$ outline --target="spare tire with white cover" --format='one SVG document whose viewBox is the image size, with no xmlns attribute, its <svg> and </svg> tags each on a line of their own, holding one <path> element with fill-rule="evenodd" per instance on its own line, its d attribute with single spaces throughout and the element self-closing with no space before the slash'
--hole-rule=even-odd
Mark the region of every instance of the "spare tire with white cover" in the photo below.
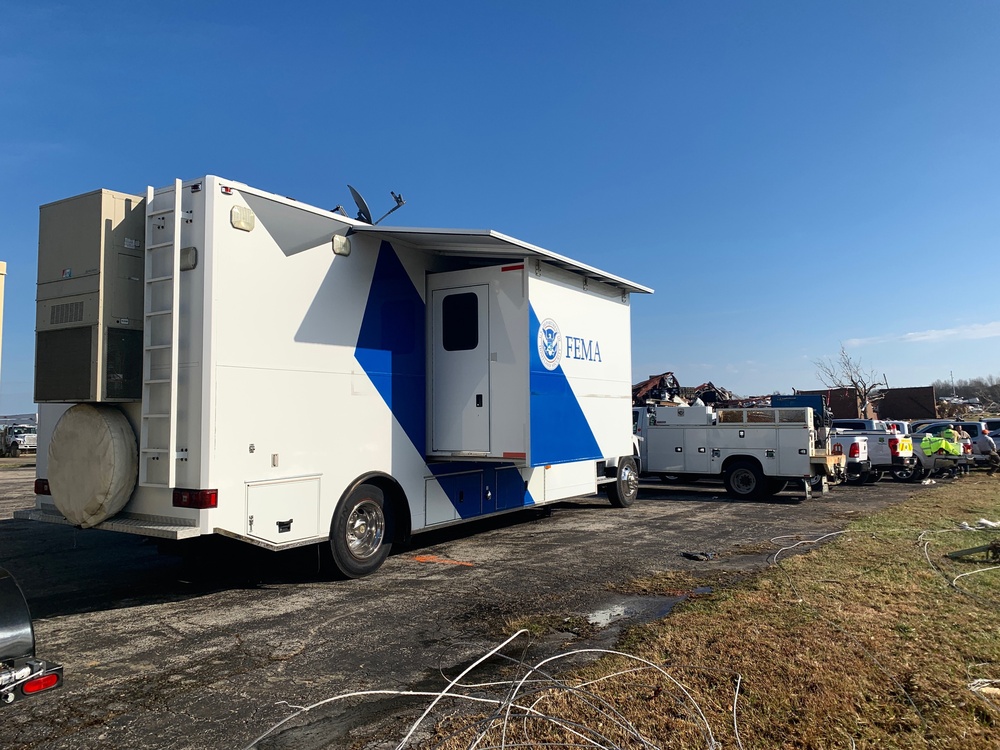
<svg viewBox="0 0 1000 750">
<path fill-rule="evenodd" d="M 138 469 L 138 455 L 135 435 L 125 415 L 117 408 L 100 405 L 78 404 L 66 411 L 57 423 L 48 448 L 48 481 L 52 498 L 59 511 L 73 524 L 85 528 L 94 526 L 118 513 L 127 503 L 136 485 Z"/>
</svg>

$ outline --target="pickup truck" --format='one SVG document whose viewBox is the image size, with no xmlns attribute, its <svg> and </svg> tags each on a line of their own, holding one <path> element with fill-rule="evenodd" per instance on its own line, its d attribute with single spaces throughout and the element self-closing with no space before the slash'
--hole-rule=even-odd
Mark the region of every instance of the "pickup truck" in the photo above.
<svg viewBox="0 0 1000 750">
<path fill-rule="evenodd" d="M 848 435 L 865 435 L 868 439 L 868 452 L 871 465 L 869 475 L 861 481 L 877 482 L 886 473 L 890 473 L 898 481 L 912 481 L 913 470 L 918 463 L 914 448 L 914 441 L 907 435 L 900 434 L 890 427 L 889 423 L 879 420 L 849 419 L 834 419 L 832 427 L 835 434 Z"/>
<path fill-rule="evenodd" d="M 869 455 L 869 442 L 867 436 L 854 434 L 842 434 L 834 430 L 830 437 L 831 450 L 834 455 L 843 455 L 846 459 L 844 483 L 852 485 L 859 485 L 870 481 L 871 471 L 871 461 Z"/>
<path fill-rule="evenodd" d="M 950 423 L 944 423 L 926 426 L 911 435 L 918 464 L 915 468 L 910 481 L 919 481 L 926 477 L 947 472 L 951 474 L 974 462 L 972 440 L 963 440 L 956 443 L 942 440 L 941 435 Z"/>
</svg>

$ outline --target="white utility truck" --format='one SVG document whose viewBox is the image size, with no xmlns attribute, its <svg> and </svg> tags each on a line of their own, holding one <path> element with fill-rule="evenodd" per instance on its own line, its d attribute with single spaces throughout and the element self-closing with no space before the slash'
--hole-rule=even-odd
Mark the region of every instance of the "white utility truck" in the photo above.
<svg viewBox="0 0 1000 750">
<path fill-rule="evenodd" d="M 17 458 L 23 453 L 35 453 L 37 446 L 37 430 L 35 425 L 19 424 L 13 424 L 0 427 L 0 457 L 10 457 Z"/>
<path fill-rule="evenodd" d="M 715 410 L 709 406 L 669 406 L 652 405 L 633 408 L 633 430 L 638 439 L 640 473 L 685 479 L 721 477 L 729 494 L 738 498 L 755 499 L 774 495 L 783 490 L 789 481 L 795 481 L 810 497 L 813 477 L 820 477 L 818 484 L 825 492 L 828 478 L 836 477 L 843 469 L 846 459 L 829 451 L 827 442 L 817 436 L 811 408 L 736 408 Z"/>
<path fill-rule="evenodd" d="M 392 544 L 420 531 L 595 492 L 603 486 L 616 506 L 629 505 L 639 485 L 629 425 L 631 402 L 630 297 L 645 287 L 496 232 L 379 226 L 362 209 L 357 220 L 213 175 L 133 195 L 103 190 L 42 206 L 40 219 L 35 398 L 40 406 L 36 507 L 18 516 L 176 540 L 217 533 L 273 550 L 328 542 L 338 569 L 351 578 L 370 574 L 382 564 Z"/>
</svg>

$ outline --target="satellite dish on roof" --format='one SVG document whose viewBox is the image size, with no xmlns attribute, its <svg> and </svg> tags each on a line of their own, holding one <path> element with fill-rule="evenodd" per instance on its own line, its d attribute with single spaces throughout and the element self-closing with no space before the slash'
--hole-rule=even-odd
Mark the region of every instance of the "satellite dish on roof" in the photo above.
<svg viewBox="0 0 1000 750">
<path fill-rule="evenodd" d="M 369 224 L 373 224 L 371 212 L 364 198 L 354 187 L 347 185 L 359 210 L 357 220 L 363 221 Z"/>
<path fill-rule="evenodd" d="M 359 210 L 358 216 L 355 219 L 371 224 L 376 225 L 396 210 L 404 205 L 405 201 L 401 194 L 397 194 L 391 190 L 390 193 L 395 202 L 394 206 L 376 221 L 373 221 L 371 212 L 363 196 L 353 187 L 349 185 L 347 185 Z"/>
</svg>

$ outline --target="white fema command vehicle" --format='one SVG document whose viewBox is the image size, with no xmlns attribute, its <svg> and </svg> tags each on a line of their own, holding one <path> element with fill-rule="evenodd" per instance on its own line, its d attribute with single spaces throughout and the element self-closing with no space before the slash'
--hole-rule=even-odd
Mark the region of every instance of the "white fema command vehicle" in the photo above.
<svg viewBox="0 0 1000 750">
<path fill-rule="evenodd" d="M 101 190 L 41 207 L 40 221 L 35 397 L 40 406 L 37 505 L 19 516 L 176 540 L 216 533 L 273 550 L 329 542 L 336 565 L 348 577 L 376 571 L 394 544 L 412 533 L 606 489 L 613 505 L 630 505 L 638 487 L 629 422 L 631 403 L 630 295 L 652 290 L 493 231 L 383 227 L 310 206 L 213 175 L 134 195 Z"/>
<path fill-rule="evenodd" d="M 633 429 L 639 440 L 640 473 L 658 475 L 662 478 L 695 479 L 721 477 L 729 495 L 745 499 L 757 499 L 775 495 L 794 480 L 810 498 L 814 476 L 819 478 L 818 484 L 825 493 L 828 479 L 839 476 L 845 464 L 844 455 L 836 455 L 828 450 L 828 439 L 818 435 L 813 423 L 813 411 L 810 407 L 788 408 L 731 408 L 715 410 L 709 406 L 667 406 L 652 405 L 633 408 Z"/>
</svg>

